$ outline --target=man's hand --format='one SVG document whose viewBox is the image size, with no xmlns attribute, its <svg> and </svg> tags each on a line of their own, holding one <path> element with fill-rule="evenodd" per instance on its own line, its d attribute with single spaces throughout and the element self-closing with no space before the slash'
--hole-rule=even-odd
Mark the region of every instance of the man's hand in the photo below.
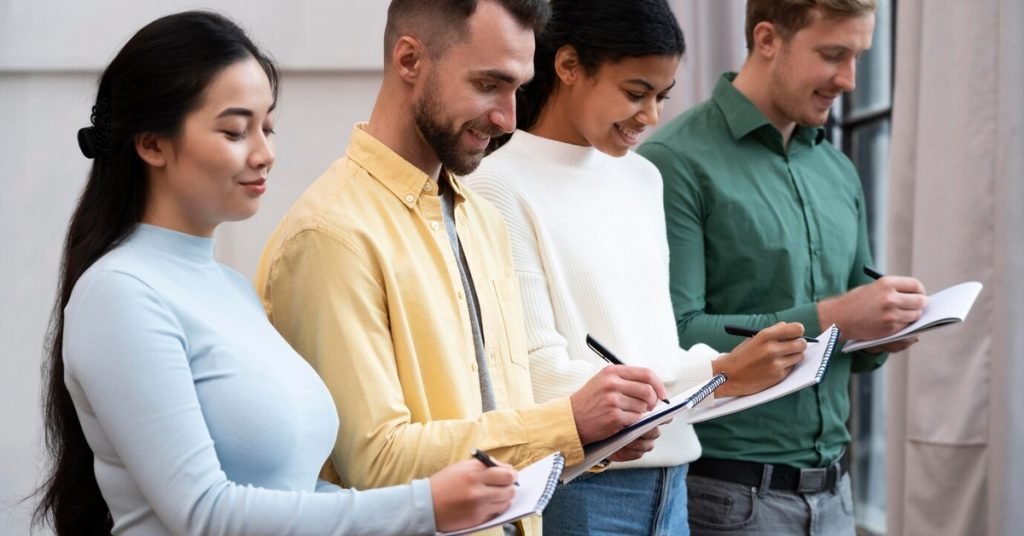
<svg viewBox="0 0 1024 536">
<path fill-rule="evenodd" d="M 871 283 L 857 287 L 840 296 L 821 301 L 818 305 L 818 315 L 823 328 L 835 323 L 841 330 L 844 339 L 865 340 L 881 338 L 892 334 L 920 318 L 927 303 L 926 291 L 922 283 L 915 278 L 899 276 L 885 276 Z"/>
<path fill-rule="evenodd" d="M 716 396 L 742 396 L 759 392 L 780 382 L 790 373 L 793 367 L 803 360 L 803 353 L 806 348 L 806 342 L 800 338 L 805 331 L 801 323 L 780 323 L 768 328 L 760 330 L 758 334 L 737 346 L 732 352 L 713 361 L 712 368 L 714 375 L 724 371 L 728 380 L 716 390 Z"/>
<path fill-rule="evenodd" d="M 662 383 L 650 369 L 623 365 L 611 365 L 604 368 L 590 379 L 582 388 L 570 397 L 577 429 L 581 443 L 585 445 L 605 438 L 633 423 L 644 413 L 653 409 L 659 400 L 666 397 L 666 391 Z"/>
</svg>

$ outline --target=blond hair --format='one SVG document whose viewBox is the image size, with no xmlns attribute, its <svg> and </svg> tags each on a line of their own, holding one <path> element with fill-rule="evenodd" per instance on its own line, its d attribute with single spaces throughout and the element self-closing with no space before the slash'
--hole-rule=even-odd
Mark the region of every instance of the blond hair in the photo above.
<svg viewBox="0 0 1024 536">
<path fill-rule="evenodd" d="M 747 0 L 745 31 L 748 51 L 753 48 L 753 29 L 761 22 L 771 22 L 783 40 L 787 40 L 812 22 L 813 11 L 817 10 L 826 18 L 844 18 L 853 17 L 876 12 L 879 0 Z"/>
</svg>

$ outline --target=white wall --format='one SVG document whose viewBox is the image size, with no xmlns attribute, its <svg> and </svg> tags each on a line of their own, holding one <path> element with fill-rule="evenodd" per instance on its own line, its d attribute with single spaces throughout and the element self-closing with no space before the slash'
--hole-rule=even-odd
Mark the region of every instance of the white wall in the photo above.
<svg viewBox="0 0 1024 536">
<path fill-rule="evenodd" d="M 254 39 L 266 46 L 285 67 L 302 70 L 378 70 L 381 63 L 383 27 L 386 15 L 386 3 L 381 1 L 269 0 L 257 3 L 240 0 L 209 0 L 205 2 L 178 0 L 157 3 L 132 0 L 94 0 L 87 2 L 64 0 L 3 0 L 0 4 L 0 70 L 84 70 L 97 71 L 103 67 L 132 33 L 148 22 L 162 15 L 190 9 L 207 9 L 227 14 L 248 29 Z"/>
</svg>

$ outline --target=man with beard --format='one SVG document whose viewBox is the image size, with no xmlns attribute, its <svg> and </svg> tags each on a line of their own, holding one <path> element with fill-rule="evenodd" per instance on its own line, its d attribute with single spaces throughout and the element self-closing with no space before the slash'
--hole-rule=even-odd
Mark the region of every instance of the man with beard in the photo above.
<svg viewBox="0 0 1024 536">
<path fill-rule="evenodd" d="M 368 123 L 356 125 L 346 155 L 331 166 L 295 203 L 273 234 L 261 259 L 256 285 L 273 324 L 322 377 L 334 396 L 341 423 L 332 462 L 324 469 L 349 487 L 368 488 L 406 482 L 432 473 L 479 448 L 517 467 L 554 451 L 562 451 L 569 465 L 583 460 L 582 445 L 608 436 L 634 421 L 666 394 L 663 385 L 647 368 L 608 366 L 570 397 L 534 405 L 520 300 L 505 225 L 497 210 L 462 187 L 454 177 L 476 169 L 492 137 L 515 129 L 515 90 L 533 76 L 534 31 L 545 23 L 549 9 L 545 0 L 394 0 L 389 7 L 385 39 L 384 80 Z M 614 460 L 636 459 L 652 447 L 657 431 L 620 451 Z M 539 521 L 529 521 L 523 529 L 526 534 L 538 533 Z"/>
<path fill-rule="evenodd" d="M 862 268 L 871 264 L 863 193 L 854 167 L 846 157 L 825 140 L 822 127 L 836 96 L 854 89 L 856 58 L 871 46 L 877 0 L 748 0 L 746 31 L 749 54 L 739 73 L 724 74 L 710 99 L 667 124 L 638 150 L 663 173 L 672 298 L 681 343 L 685 346 L 701 340 L 721 350 L 739 342 L 722 331 L 726 323 L 762 328 L 780 321 L 802 322 L 811 334 L 835 323 L 847 339 L 873 339 L 891 334 L 919 318 L 926 301 L 922 284 L 915 278 L 892 276 L 871 280 Z M 821 384 L 746 411 L 696 425 L 704 457 L 691 464 L 687 481 L 692 534 L 855 534 L 845 448 L 851 439 L 845 425 L 848 416 L 850 372 L 870 371 L 882 365 L 886 351 L 900 351 L 915 341 L 908 340 L 851 354 L 836 353 Z"/>
</svg>

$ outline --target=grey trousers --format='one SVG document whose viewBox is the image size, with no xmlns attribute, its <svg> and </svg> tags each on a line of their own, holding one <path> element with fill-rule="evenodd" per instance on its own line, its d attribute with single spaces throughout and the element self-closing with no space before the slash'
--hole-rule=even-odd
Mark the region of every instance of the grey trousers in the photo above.
<svg viewBox="0 0 1024 536">
<path fill-rule="evenodd" d="M 834 489 L 816 493 L 803 494 L 768 489 L 764 482 L 757 488 L 705 477 L 690 475 L 687 480 L 690 530 L 693 536 L 746 535 L 770 535 L 851 536 L 855 534 L 855 526 L 849 475 L 845 474 Z"/>
</svg>

